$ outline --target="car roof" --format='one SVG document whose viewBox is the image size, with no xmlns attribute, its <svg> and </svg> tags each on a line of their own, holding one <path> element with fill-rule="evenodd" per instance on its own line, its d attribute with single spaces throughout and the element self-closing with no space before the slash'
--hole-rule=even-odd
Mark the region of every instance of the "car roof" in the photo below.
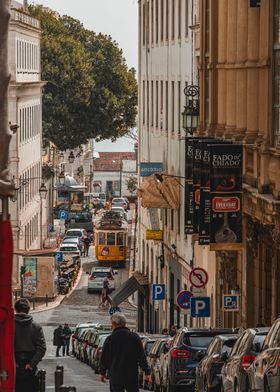
<svg viewBox="0 0 280 392">
<path fill-rule="evenodd" d="M 75 228 L 73 229 L 68 229 L 67 232 L 80 231 L 85 231 L 85 229 L 79 228 Z"/>
<path fill-rule="evenodd" d="M 206 334 L 213 333 L 217 335 L 229 334 L 233 334 L 237 332 L 237 330 L 233 328 L 206 328 L 202 329 L 196 328 L 187 328 L 185 327 L 180 330 L 179 331 L 186 333 L 197 333 Z"/>
<path fill-rule="evenodd" d="M 95 328 L 101 327 L 101 324 L 97 323 L 79 323 L 81 324 L 77 324 L 76 327 L 77 328 L 93 327 L 97 327 Z"/>
<path fill-rule="evenodd" d="M 228 340 L 233 338 L 237 338 L 240 336 L 237 334 L 228 334 L 224 335 L 217 335 L 216 338 L 220 338 L 222 340 Z"/>
<path fill-rule="evenodd" d="M 92 270 L 90 271 L 103 272 L 111 272 L 112 268 L 110 267 L 92 267 Z"/>
</svg>

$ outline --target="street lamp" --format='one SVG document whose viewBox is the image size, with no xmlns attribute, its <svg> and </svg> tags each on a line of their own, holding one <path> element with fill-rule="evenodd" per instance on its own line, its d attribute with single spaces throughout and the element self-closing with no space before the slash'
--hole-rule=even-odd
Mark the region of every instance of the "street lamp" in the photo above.
<svg viewBox="0 0 280 392">
<path fill-rule="evenodd" d="M 68 157 L 68 160 L 70 164 L 73 164 L 75 159 L 75 157 L 73 151 L 71 151 Z"/>
<path fill-rule="evenodd" d="M 199 87 L 194 85 L 189 85 L 191 86 L 187 86 L 184 90 L 184 93 L 186 97 L 186 105 L 182 114 L 183 118 L 183 126 L 188 136 L 188 134 L 193 135 L 193 134 L 198 127 L 199 123 Z"/>
<path fill-rule="evenodd" d="M 61 186 L 65 185 L 65 175 L 63 171 L 59 174 L 59 176 L 58 177 L 60 185 L 63 185 Z"/>
<path fill-rule="evenodd" d="M 41 200 L 45 200 L 47 195 L 48 190 L 47 190 L 46 186 L 42 181 L 40 188 L 39 187 L 39 192 Z"/>
</svg>

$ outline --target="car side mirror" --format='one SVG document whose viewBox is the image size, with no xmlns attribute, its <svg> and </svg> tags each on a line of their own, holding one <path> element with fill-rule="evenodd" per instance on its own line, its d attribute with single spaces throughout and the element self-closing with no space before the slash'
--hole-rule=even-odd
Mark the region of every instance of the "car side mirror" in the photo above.
<svg viewBox="0 0 280 392">
<path fill-rule="evenodd" d="M 201 361 L 204 357 L 206 355 L 205 352 L 201 351 L 198 351 L 195 356 L 197 361 Z"/>
<path fill-rule="evenodd" d="M 221 356 L 221 361 L 225 362 L 228 361 L 229 357 L 228 352 L 226 352 L 226 351 L 222 353 Z"/>
</svg>

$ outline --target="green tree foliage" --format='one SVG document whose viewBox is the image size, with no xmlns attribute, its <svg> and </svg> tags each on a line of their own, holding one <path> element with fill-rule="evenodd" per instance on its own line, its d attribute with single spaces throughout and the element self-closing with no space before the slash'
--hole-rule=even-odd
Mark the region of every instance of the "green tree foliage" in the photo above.
<svg viewBox="0 0 280 392">
<path fill-rule="evenodd" d="M 97 34 L 84 28 L 79 21 L 67 16 L 57 18 L 55 14 L 43 10 L 41 6 L 29 6 L 32 15 L 41 21 L 42 35 L 42 79 L 47 81 L 43 96 L 43 125 L 44 137 L 53 142 L 62 150 L 75 148 L 92 137 L 98 140 L 109 139 L 116 139 L 129 133 L 131 128 L 135 126 L 137 98 L 137 85 L 134 69 L 128 69 L 122 53 L 116 42 L 108 36 Z"/>
</svg>

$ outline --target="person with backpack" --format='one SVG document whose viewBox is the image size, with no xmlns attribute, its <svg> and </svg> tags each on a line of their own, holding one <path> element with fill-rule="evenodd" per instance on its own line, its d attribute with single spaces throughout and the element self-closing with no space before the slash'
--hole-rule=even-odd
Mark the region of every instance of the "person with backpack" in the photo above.
<svg viewBox="0 0 280 392">
<path fill-rule="evenodd" d="M 69 352 L 70 340 L 72 333 L 71 329 L 70 329 L 68 324 L 66 323 L 65 322 L 63 329 L 63 336 L 64 340 L 63 349 L 63 356 L 65 356 L 65 352 L 67 356 L 69 356 Z"/>
<path fill-rule="evenodd" d="M 16 314 L 15 315 L 15 334 L 14 345 L 16 369 L 16 392 L 24 392 L 22 391 L 34 392 L 38 392 L 37 366 L 44 356 L 46 352 L 46 343 L 43 331 L 41 326 L 33 321 L 33 317 L 29 315 L 30 308 L 30 304 L 27 299 L 21 298 L 16 301 L 14 306 Z"/>
<path fill-rule="evenodd" d="M 53 345 L 56 346 L 56 357 L 60 357 L 60 350 L 64 345 L 64 340 L 63 329 L 62 325 L 60 325 L 54 330 L 53 339 Z"/>
</svg>

